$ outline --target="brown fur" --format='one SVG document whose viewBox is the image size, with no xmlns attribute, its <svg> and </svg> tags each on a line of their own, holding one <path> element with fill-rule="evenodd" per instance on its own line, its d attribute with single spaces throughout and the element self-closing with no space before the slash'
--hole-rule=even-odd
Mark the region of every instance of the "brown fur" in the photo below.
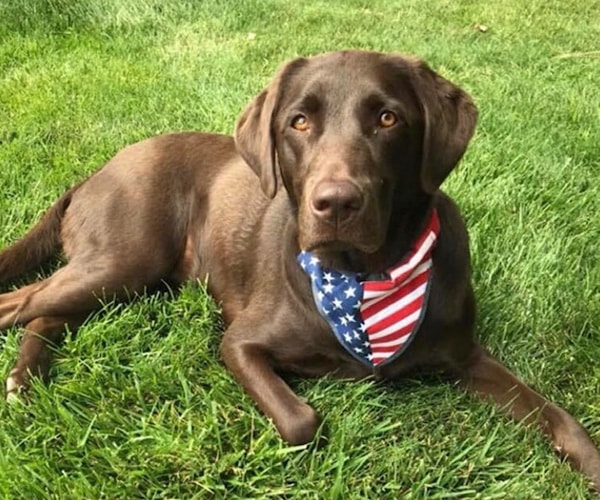
<svg viewBox="0 0 600 500">
<path fill-rule="evenodd" d="M 536 421 L 562 453 L 587 474 L 596 489 L 600 484 L 600 456 L 585 430 L 567 413 L 526 386 L 481 347 L 474 336 L 475 303 L 471 283 L 467 232 L 456 205 L 438 188 L 463 155 L 474 130 L 478 112 L 467 94 L 419 61 L 392 55 L 349 51 L 296 60 L 284 65 L 274 80 L 240 115 L 234 139 L 225 136 L 191 133 L 155 137 L 126 148 L 89 179 L 66 193 L 25 237 L 0 254 L 0 282 L 36 266 L 63 248 L 69 262 L 48 279 L 0 296 L 0 329 L 22 324 L 26 331 L 18 359 L 6 382 L 9 395 L 28 387 L 31 374 L 47 377 L 50 358 L 47 342 L 59 343 L 66 325 L 75 329 L 99 304 L 99 297 L 128 298 L 165 280 L 177 283 L 208 277 L 209 290 L 221 305 L 227 326 L 221 349 L 224 362 L 289 443 L 312 441 L 320 421 L 314 410 L 291 390 L 278 373 L 286 371 L 308 376 L 332 375 L 358 379 L 371 375 L 394 380 L 411 370 L 445 370 L 471 392 L 494 401 L 519 420 Z M 438 211 L 442 229 L 433 255 L 434 269 L 427 314 L 413 342 L 399 358 L 374 372 L 353 359 L 338 343 L 315 308 L 308 280 L 295 261 L 299 248 L 313 250 L 329 267 L 378 274 L 403 257 L 433 209 Z M 378 121 L 382 110 L 394 111 L 399 122 L 383 128 Z M 291 126 L 299 112 L 307 117 L 308 128 L 300 131 Z"/>
</svg>

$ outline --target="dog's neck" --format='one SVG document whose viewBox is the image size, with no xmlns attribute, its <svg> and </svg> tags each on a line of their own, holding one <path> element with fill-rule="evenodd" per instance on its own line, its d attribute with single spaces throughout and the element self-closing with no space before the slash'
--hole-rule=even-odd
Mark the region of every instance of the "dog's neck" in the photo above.
<svg viewBox="0 0 600 500">
<path fill-rule="evenodd" d="M 388 225 L 388 230 L 384 245 L 379 250 L 372 254 L 364 255 L 362 264 L 368 273 L 380 273 L 396 264 L 409 250 L 429 222 L 434 205 L 432 196 L 424 196 L 417 201 L 415 200 L 408 203 L 401 203 L 392 210 L 392 217 Z"/>
</svg>

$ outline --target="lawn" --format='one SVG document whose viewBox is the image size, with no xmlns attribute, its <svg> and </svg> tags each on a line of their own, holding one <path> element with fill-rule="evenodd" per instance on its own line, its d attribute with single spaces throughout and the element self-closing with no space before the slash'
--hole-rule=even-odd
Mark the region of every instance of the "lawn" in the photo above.
<svg viewBox="0 0 600 500">
<path fill-rule="evenodd" d="M 478 131 L 459 169 L 444 186 L 459 203 L 470 229 L 476 293 L 479 306 L 478 331 L 485 344 L 523 379 L 580 419 L 600 446 L 600 71 L 600 3 L 596 0 L 467 0 L 296 1 L 157 0 L 0 0 L 0 249 L 18 238 L 69 185 L 86 177 L 125 145 L 160 132 L 194 130 L 231 133 L 238 112 L 267 83 L 279 64 L 292 57 L 349 47 L 416 54 L 471 93 L 481 110 Z M 588 497 L 585 479 L 558 459 L 540 433 L 508 420 L 502 413 L 437 378 L 408 379 L 392 387 L 367 381 L 355 385 L 331 379 L 289 381 L 324 417 L 324 446 L 288 447 L 224 368 L 218 356 L 220 329 L 217 308 L 198 285 L 191 284 L 181 291 L 144 297 L 130 305 L 109 304 L 59 350 L 50 386 L 35 385 L 29 404 L 0 405 L 0 498 L 358 498 L 510 498 L 571 499 Z M 4 381 L 16 357 L 20 332 L 15 328 L 0 338 L 0 375 Z"/>
</svg>

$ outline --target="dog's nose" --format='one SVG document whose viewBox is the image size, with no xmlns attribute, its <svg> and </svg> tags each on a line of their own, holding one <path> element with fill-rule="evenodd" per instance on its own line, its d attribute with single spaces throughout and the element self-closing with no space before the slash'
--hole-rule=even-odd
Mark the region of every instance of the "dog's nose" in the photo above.
<svg viewBox="0 0 600 500">
<path fill-rule="evenodd" d="M 360 191 L 353 183 L 346 181 L 322 181 L 316 187 L 313 193 L 312 202 L 312 209 L 314 214 L 319 218 L 328 222 L 343 222 L 362 208 L 362 197 Z"/>
</svg>

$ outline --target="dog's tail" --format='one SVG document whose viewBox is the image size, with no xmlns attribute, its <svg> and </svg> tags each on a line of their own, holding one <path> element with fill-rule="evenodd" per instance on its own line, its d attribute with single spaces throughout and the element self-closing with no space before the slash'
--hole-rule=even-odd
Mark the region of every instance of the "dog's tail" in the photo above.
<svg viewBox="0 0 600 500">
<path fill-rule="evenodd" d="M 10 246 L 0 252 L 0 283 L 5 282 L 39 266 L 53 257 L 57 256 L 62 249 L 61 238 L 61 222 L 74 193 L 83 184 L 81 183 L 74 186 L 61 196 L 44 214 L 37 224 L 30 229 L 25 235 Z"/>
</svg>

